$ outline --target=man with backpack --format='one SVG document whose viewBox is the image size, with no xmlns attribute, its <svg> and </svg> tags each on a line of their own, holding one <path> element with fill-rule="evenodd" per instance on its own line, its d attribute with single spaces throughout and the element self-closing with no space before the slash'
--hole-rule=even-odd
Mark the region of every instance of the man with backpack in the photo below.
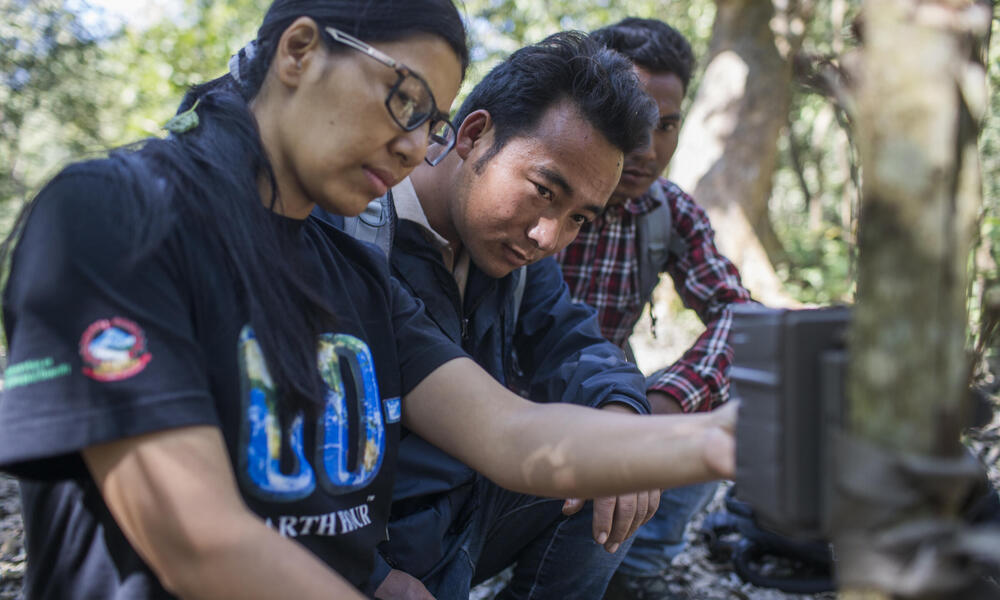
<svg viewBox="0 0 1000 600">
<path fill-rule="evenodd" d="M 643 377 L 620 349 L 602 337 L 592 308 L 573 302 L 551 255 L 573 240 L 580 226 L 598 215 L 617 184 L 624 156 L 646 143 L 657 110 L 634 77 L 630 62 L 580 33 L 561 33 L 515 52 L 477 84 L 456 115 L 455 149 L 437 166 L 423 165 L 364 214 L 343 224 L 344 231 L 387 250 L 394 277 L 425 305 L 429 318 L 500 382 L 539 402 L 568 402 L 608 411 L 648 412 Z M 516 562 L 512 578 L 501 598 L 600 598 L 628 545 L 630 535 L 657 509 L 659 490 L 596 500 L 569 518 L 562 514 L 563 502 L 505 491 L 413 434 L 403 434 L 387 540 L 381 545 L 375 583 L 377 598 L 468 598 L 469 587 Z"/>
<path fill-rule="evenodd" d="M 728 400 L 729 386 L 731 305 L 751 301 L 750 293 L 742 286 L 737 268 L 716 249 L 712 227 L 704 210 L 674 183 L 661 177 L 676 149 L 681 121 L 681 106 L 692 73 L 693 55 L 688 41 L 670 26 L 658 20 L 630 18 L 591 33 L 595 40 L 631 59 L 647 93 L 656 101 L 660 113 L 649 145 L 626 156 L 622 176 L 605 212 L 583 227 L 575 240 L 557 256 L 574 300 L 596 307 L 603 335 L 631 355 L 628 340 L 645 306 L 650 303 L 661 273 L 668 273 L 685 306 L 695 310 L 707 329 L 678 361 L 647 378 L 647 397 L 654 413 L 707 411 Z M 664 576 L 673 557 L 684 548 L 684 527 L 714 494 L 715 483 L 664 491 L 657 514 L 635 534 L 633 544 L 609 587 L 607 598 L 668 598 Z"/>
</svg>

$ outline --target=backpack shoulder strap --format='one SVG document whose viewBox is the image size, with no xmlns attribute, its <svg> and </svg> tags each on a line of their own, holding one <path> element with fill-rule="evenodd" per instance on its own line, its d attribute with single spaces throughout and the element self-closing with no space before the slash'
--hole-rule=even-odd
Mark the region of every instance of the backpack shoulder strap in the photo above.
<svg viewBox="0 0 1000 600">
<path fill-rule="evenodd" d="M 683 239 L 674 234 L 671 211 L 669 201 L 661 185 L 658 182 L 651 187 L 651 195 L 661 202 L 661 207 L 650 213 L 650 218 L 644 220 L 647 224 L 645 233 L 647 243 L 651 242 L 661 247 L 667 247 L 671 255 L 680 256 L 685 252 Z"/>
<path fill-rule="evenodd" d="M 661 203 L 650 212 L 640 216 L 637 220 L 637 254 L 639 271 L 638 276 L 639 293 L 644 302 L 649 300 L 659 280 L 660 272 L 664 270 L 670 254 L 670 244 L 672 237 L 672 218 L 668 201 L 658 182 L 650 188 L 650 194 Z"/>
<path fill-rule="evenodd" d="M 343 231 L 358 240 L 376 245 L 387 258 L 390 254 L 396 227 L 396 213 L 391 190 L 384 195 L 370 202 L 363 213 L 356 217 L 344 217 Z"/>
</svg>

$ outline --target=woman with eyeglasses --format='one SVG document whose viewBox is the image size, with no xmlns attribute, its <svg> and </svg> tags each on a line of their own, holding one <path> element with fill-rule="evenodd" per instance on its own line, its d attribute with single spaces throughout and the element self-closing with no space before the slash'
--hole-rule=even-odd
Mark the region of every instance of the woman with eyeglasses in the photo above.
<svg viewBox="0 0 1000 600">
<path fill-rule="evenodd" d="M 0 468 L 20 477 L 29 556 L 24 595 L 30 598 L 349 598 L 367 581 L 375 546 L 385 535 L 397 441 L 403 424 L 512 490 L 561 497 L 584 497 L 688 483 L 731 474 L 733 412 L 682 418 L 635 418 L 574 407 L 531 404 L 507 392 L 433 328 L 419 305 L 390 279 L 382 256 L 309 216 L 315 205 L 341 215 L 356 215 L 425 159 L 434 164 L 454 145 L 455 133 L 445 114 L 459 87 L 468 58 L 464 29 L 451 0 L 277 0 L 267 12 L 255 42 L 232 59 L 231 74 L 190 91 L 165 138 L 112 152 L 109 158 L 72 165 L 50 182 L 25 212 L 2 252 L 12 265 L 2 304 L 10 355 L 0 409 Z"/>
</svg>

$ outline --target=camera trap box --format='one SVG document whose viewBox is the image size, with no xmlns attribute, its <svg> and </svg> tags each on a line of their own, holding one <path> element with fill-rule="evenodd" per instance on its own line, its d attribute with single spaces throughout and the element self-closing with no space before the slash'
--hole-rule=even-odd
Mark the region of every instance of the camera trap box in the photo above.
<svg viewBox="0 0 1000 600">
<path fill-rule="evenodd" d="M 735 356 L 731 372 L 732 397 L 740 401 L 737 429 L 737 457 L 736 486 L 738 498 L 750 504 L 758 521 L 776 532 L 795 537 L 819 537 L 827 525 L 825 511 L 829 489 L 830 457 L 829 428 L 839 426 L 843 408 L 843 374 L 846 361 L 845 342 L 850 310 L 845 307 L 810 309 L 776 309 L 755 305 L 733 306 L 733 325 L 730 337 Z"/>
</svg>

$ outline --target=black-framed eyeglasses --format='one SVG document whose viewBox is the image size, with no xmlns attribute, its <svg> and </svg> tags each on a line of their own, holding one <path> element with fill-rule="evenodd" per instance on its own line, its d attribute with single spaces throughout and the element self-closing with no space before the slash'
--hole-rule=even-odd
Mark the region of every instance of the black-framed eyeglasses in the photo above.
<svg viewBox="0 0 1000 600">
<path fill-rule="evenodd" d="M 413 131 L 429 121 L 430 130 L 425 161 L 433 166 L 439 163 L 455 145 L 457 135 L 455 128 L 446 115 L 438 109 L 432 91 L 424 79 L 404 65 L 370 45 L 333 27 L 326 27 L 325 31 L 336 41 L 362 52 L 386 66 L 395 70 L 398 77 L 385 99 L 385 106 L 397 125 L 405 131 Z"/>
</svg>

